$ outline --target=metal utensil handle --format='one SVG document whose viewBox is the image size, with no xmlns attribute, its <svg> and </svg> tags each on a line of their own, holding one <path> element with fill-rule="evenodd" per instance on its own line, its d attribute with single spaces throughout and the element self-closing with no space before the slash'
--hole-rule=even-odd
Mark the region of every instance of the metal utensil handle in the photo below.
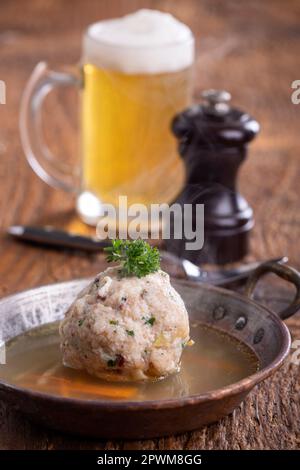
<svg viewBox="0 0 300 470">
<path fill-rule="evenodd" d="M 245 293 L 247 297 L 252 298 L 257 283 L 262 276 L 268 273 L 272 273 L 276 274 L 280 277 L 293 284 L 296 288 L 296 293 L 294 298 L 291 304 L 285 309 L 278 313 L 278 314 L 281 319 L 286 319 L 296 313 L 300 308 L 300 273 L 295 269 L 291 267 L 284 264 L 280 264 L 275 262 L 266 262 L 257 267 L 253 273 L 250 276 L 247 281 L 245 289 Z"/>
</svg>

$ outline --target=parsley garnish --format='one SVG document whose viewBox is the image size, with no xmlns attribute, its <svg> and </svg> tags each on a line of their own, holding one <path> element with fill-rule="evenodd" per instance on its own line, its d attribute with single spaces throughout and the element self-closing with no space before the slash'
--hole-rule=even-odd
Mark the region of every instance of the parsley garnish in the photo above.
<svg viewBox="0 0 300 470">
<path fill-rule="evenodd" d="M 134 331 L 132 330 L 126 330 L 126 333 L 130 336 L 134 336 Z"/>
<path fill-rule="evenodd" d="M 78 325 L 80 328 L 85 320 L 85 318 L 78 320 Z"/>
<path fill-rule="evenodd" d="M 112 325 L 118 325 L 118 321 L 114 320 L 110 320 L 109 323 Z"/>
<path fill-rule="evenodd" d="M 104 248 L 107 253 L 107 262 L 120 262 L 120 274 L 125 277 L 133 275 L 140 278 L 156 271 L 160 268 L 160 257 L 158 249 L 156 247 L 152 247 L 145 241 L 140 239 L 131 241 L 117 239 L 112 241 L 112 246 Z"/>
<path fill-rule="evenodd" d="M 146 321 L 144 323 L 144 324 L 148 324 L 152 326 L 153 326 L 153 325 L 156 320 L 157 319 L 153 316 L 147 319 L 144 317 L 141 318 Z"/>
</svg>

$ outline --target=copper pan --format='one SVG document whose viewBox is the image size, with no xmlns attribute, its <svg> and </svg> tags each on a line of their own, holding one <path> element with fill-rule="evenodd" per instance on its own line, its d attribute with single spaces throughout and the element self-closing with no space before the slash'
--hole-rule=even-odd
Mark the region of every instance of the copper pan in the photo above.
<svg viewBox="0 0 300 470">
<path fill-rule="evenodd" d="M 236 338 L 250 347 L 259 359 L 260 367 L 259 371 L 244 379 L 223 388 L 202 394 L 175 399 L 139 402 L 130 401 L 112 402 L 101 400 L 84 400 L 54 396 L 16 387 L 0 380 L 0 397 L 35 421 L 60 431 L 109 439 L 117 438 L 136 439 L 156 437 L 190 431 L 216 421 L 229 414 L 240 404 L 252 388 L 275 372 L 282 364 L 289 353 L 290 345 L 290 333 L 282 320 L 294 314 L 300 307 L 300 275 L 294 268 L 274 263 L 267 263 L 259 266 L 248 281 L 244 295 L 212 286 L 186 281 L 172 280 L 173 285 L 181 293 L 192 320 L 199 320 Z M 0 303 L 0 317 L 4 339 L 9 339 L 34 326 L 61 318 L 66 307 L 89 280 L 80 280 L 43 287 L 3 299 Z M 261 276 L 271 271 L 295 285 L 297 290 L 296 295 L 290 306 L 277 314 L 251 299 L 256 283 Z M 31 309 L 39 305 L 40 313 Z"/>
</svg>

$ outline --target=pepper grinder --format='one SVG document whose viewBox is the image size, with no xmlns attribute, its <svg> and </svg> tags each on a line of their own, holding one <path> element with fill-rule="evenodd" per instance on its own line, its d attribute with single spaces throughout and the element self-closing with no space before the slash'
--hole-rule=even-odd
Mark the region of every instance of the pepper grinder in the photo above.
<svg viewBox="0 0 300 470">
<path fill-rule="evenodd" d="M 230 106 L 231 95 L 226 91 L 208 90 L 201 93 L 204 102 L 193 106 L 176 115 L 172 124 L 172 130 L 179 142 L 179 152 L 185 163 L 186 169 L 186 184 L 183 190 L 175 202 L 181 205 L 191 203 L 193 212 L 196 204 L 204 204 L 204 245 L 202 249 L 197 251 L 185 249 L 186 240 L 171 239 L 165 241 L 168 250 L 197 264 L 205 263 L 222 264 L 239 260 L 247 254 L 249 243 L 249 233 L 254 224 L 253 212 L 247 201 L 237 190 L 237 178 L 239 167 L 246 157 L 248 143 L 257 135 L 260 126 L 255 119 L 243 111 Z M 197 228 L 193 219 L 193 230 Z"/>
</svg>

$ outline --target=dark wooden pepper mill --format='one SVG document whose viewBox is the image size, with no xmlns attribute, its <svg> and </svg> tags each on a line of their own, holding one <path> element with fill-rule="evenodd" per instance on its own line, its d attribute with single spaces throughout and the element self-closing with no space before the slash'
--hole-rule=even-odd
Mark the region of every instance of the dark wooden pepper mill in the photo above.
<svg viewBox="0 0 300 470">
<path fill-rule="evenodd" d="M 240 165 L 246 157 L 248 143 L 255 137 L 259 130 L 259 123 L 246 113 L 229 105 L 231 95 L 225 91 L 208 90 L 202 93 L 204 104 L 195 105 L 179 114 L 173 119 L 172 128 L 173 132 L 179 141 L 179 152 L 186 165 L 186 186 L 175 202 L 180 204 L 193 203 L 193 211 L 196 204 L 204 204 L 204 247 L 199 251 L 185 250 L 185 240 L 166 240 L 167 249 L 198 264 L 203 263 L 223 264 L 239 260 L 247 254 L 248 250 L 249 232 L 254 225 L 253 212 L 246 200 L 237 190 L 237 174 Z"/>
</svg>

